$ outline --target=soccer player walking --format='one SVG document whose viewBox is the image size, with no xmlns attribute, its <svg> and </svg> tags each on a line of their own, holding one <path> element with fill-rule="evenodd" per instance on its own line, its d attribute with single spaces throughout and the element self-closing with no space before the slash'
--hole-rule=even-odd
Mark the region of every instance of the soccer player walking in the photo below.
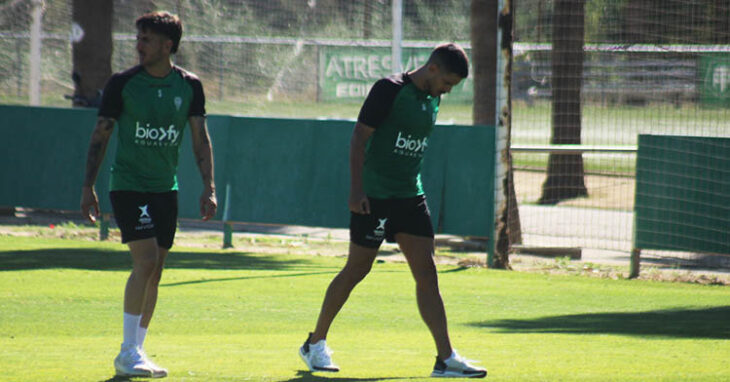
<svg viewBox="0 0 730 382">
<path fill-rule="evenodd" d="M 164 12 L 154 12 L 143 15 L 136 20 L 139 64 L 125 71 L 114 74 L 105 87 L 96 125 L 90 140 L 81 199 L 82 215 L 94 222 L 99 215 L 99 205 L 94 186 L 114 125 L 118 125 L 118 146 L 111 172 L 110 198 L 115 219 L 121 231 L 122 241 L 128 245 L 133 262 L 133 268 L 127 281 L 124 295 L 123 340 L 120 352 L 114 362 L 117 375 L 160 378 L 167 376 L 167 370 L 156 365 L 144 354 L 143 343 L 157 302 L 158 288 L 165 260 L 173 243 L 177 221 L 178 202 L 177 164 L 184 126 L 189 123 L 195 157 L 202 177 L 204 189 L 200 198 L 200 214 L 205 221 L 215 215 L 217 205 L 213 174 L 212 148 L 205 121 L 205 99 L 201 81 L 193 74 L 172 64 L 171 57 L 177 50 L 182 34 L 182 25 L 177 16 Z"/>
<path fill-rule="evenodd" d="M 444 306 L 440 295 L 434 258 L 434 232 L 421 181 L 420 172 L 429 137 L 434 127 L 440 103 L 440 96 L 448 92 L 468 75 L 468 59 L 462 48 L 455 44 L 443 44 L 434 49 L 426 64 L 413 71 L 381 79 L 374 84 L 361 109 L 351 138 L 350 157 L 351 185 L 348 206 L 351 212 L 349 253 L 346 264 L 328 287 L 315 329 L 300 348 L 299 354 L 311 371 L 338 372 L 339 368 L 333 363 L 325 340 L 331 324 L 353 289 L 369 272 L 382 241 L 397 242 L 407 260 L 416 283 L 416 293 L 419 310 L 435 341 L 438 355 L 431 377 L 486 377 L 487 370 L 472 365 L 455 351 L 450 343 Z"/>
</svg>

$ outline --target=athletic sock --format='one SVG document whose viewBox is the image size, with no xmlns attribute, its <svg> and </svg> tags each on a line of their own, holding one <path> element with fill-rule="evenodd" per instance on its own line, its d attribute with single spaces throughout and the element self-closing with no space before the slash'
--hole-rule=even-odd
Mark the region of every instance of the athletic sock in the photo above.
<svg viewBox="0 0 730 382">
<path fill-rule="evenodd" d="M 137 342 L 136 342 L 138 347 L 142 348 L 144 343 L 147 332 L 148 329 L 140 326 L 137 330 Z"/>
<path fill-rule="evenodd" d="M 444 362 L 455 357 L 456 353 L 452 348 L 452 354 L 451 352 L 450 356 L 443 360 Z"/>
<path fill-rule="evenodd" d="M 123 327 L 123 343 L 127 345 L 138 345 L 137 342 L 138 331 L 140 324 L 141 319 L 141 315 L 135 315 L 124 312 Z"/>
</svg>

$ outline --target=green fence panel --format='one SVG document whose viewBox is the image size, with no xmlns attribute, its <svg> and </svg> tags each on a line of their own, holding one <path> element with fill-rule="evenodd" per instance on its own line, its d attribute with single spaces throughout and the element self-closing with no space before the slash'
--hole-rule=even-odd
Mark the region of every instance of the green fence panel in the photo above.
<svg viewBox="0 0 730 382">
<path fill-rule="evenodd" d="M 635 248 L 654 249 L 729 254 L 730 250 L 730 138 L 640 135 L 637 158 L 635 206 Z"/>
<path fill-rule="evenodd" d="M 347 227 L 349 220 L 347 201 L 349 190 L 349 140 L 354 123 L 350 121 L 328 121 L 251 118 L 232 118 L 227 140 L 227 184 L 231 185 L 230 220 L 266 223 L 280 223 L 336 227 Z M 490 236 L 493 217 L 494 141 L 495 128 L 490 127 L 438 126 L 430 140 L 423 171 L 423 180 L 435 226 L 440 232 L 478 236 Z M 448 215 L 443 207 L 444 200 L 449 200 Z M 219 190 L 224 185 L 219 181 Z"/>
<path fill-rule="evenodd" d="M 229 221 L 305 225 L 331 227 L 347 227 L 349 220 L 347 201 L 349 190 L 349 144 L 354 121 L 256 118 L 210 115 L 207 122 L 214 150 L 215 175 L 219 206 L 216 219 L 222 219 L 226 198 L 229 202 Z M 6 165 L 0 173 L 0 205 L 71 210 L 78 210 L 89 139 L 96 120 L 96 109 L 61 109 L 11 106 L 0 106 L 7 123 L 0 125 L 0 132 L 11 138 L 3 142 L 0 157 Z M 430 141 L 423 172 L 423 180 L 435 226 L 439 232 L 476 236 L 491 236 L 493 228 L 494 127 L 437 126 Z M 192 151 L 190 131 L 185 129 L 179 164 L 179 216 L 183 218 L 199 218 L 199 197 L 202 190 L 202 182 Z M 96 184 L 102 212 L 111 212 L 108 195 L 109 173 L 116 146 L 116 133 L 114 133 Z M 229 185 L 231 197 L 225 197 Z"/>
<path fill-rule="evenodd" d="M 33 108 L 0 106 L 0 113 L 3 117 L 0 132 L 4 138 L 0 144 L 0 154 L 3 164 L 0 173 L 0 205 L 70 210 L 78 210 L 79 206 L 89 139 L 96 120 L 95 110 L 87 109 Z"/>
<path fill-rule="evenodd" d="M 472 236 L 491 237 L 494 231 L 494 210 L 495 129 L 483 126 L 477 127 L 454 127 L 442 127 L 441 132 L 445 137 L 445 154 L 442 158 L 445 168 L 445 174 L 443 182 L 444 193 L 441 198 L 443 205 L 441 209 L 442 230 L 446 232 Z"/>
<path fill-rule="evenodd" d="M 349 172 L 347 164 L 349 139 L 353 123 L 345 121 L 326 121 L 260 118 L 233 118 L 229 128 L 227 146 L 227 177 L 231 190 L 230 220 L 266 223 L 279 223 L 336 227 L 346 226 L 348 222 L 347 201 L 349 186 Z"/>
<path fill-rule="evenodd" d="M 188 124 L 185 129 L 178 166 L 178 178 L 179 190 L 178 194 L 179 212 L 179 218 L 200 218 L 199 200 L 203 187 L 202 179 L 193 154 L 191 135 Z M 227 174 L 228 167 L 227 152 L 229 137 L 229 126 L 234 117 L 219 115 L 209 115 L 206 122 L 213 147 L 214 175 L 219 209 L 214 219 L 223 219 L 223 204 L 225 196 L 225 186 L 228 181 Z"/>
</svg>

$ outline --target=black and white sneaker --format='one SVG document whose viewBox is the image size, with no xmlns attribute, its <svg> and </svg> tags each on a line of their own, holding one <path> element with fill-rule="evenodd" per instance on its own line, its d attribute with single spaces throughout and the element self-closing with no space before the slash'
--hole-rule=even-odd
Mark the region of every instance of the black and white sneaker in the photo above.
<svg viewBox="0 0 730 382">
<path fill-rule="evenodd" d="M 310 371 L 315 372 L 319 371 L 326 372 L 339 372 L 339 367 L 332 362 L 331 358 L 332 350 L 326 345 L 326 341 L 323 339 L 314 344 L 310 343 L 312 332 L 299 350 L 299 354 L 301 358 L 308 367 Z"/>
<path fill-rule="evenodd" d="M 465 359 L 458 354 L 454 349 L 452 355 L 444 361 L 441 360 L 437 357 L 431 377 L 456 378 L 484 378 L 487 374 L 487 370 L 483 368 L 475 366 L 469 363 L 474 361 Z"/>
</svg>

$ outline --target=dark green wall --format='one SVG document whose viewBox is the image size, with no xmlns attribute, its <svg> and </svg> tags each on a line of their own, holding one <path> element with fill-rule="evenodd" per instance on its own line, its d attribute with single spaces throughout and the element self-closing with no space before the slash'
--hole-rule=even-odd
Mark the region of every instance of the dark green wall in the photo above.
<svg viewBox="0 0 730 382">
<path fill-rule="evenodd" d="M 0 142 L 0 157 L 2 161 L 0 176 L 0 205 L 74 210 L 79 208 L 81 186 L 83 181 L 86 153 L 90 136 L 96 120 L 95 113 L 89 110 L 0 106 L 1 119 L 0 130 L 3 138 Z"/>
<path fill-rule="evenodd" d="M 637 159 L 635 210 L 635 248 L 654 249 L 729 254 L 730 250 L 730 138 L 640 135 Z"/>
<path fill-rule="evenodd" d="M 212 115 L 207 120 L 214 149 L 215 175 L 219 201 L 218 219 L 222 219 L 227 185 L 231 185 L 229 220 L 237 221 L 334 227 L 347 227 L 349 220 L 347 205 L 349 186 L 348 150 L 353 121 L 254 118 Z M 63 109 L 11 106 L 0 106 L 0 112 L 4 117 L 0 132 L 9 139 L 3 141 L 0 156 L 4 164 L 0 179 L 0 205 L 74 210 L 78 208 L 88 142 L 96 120 L 95 109 Z M 430 140 L 423 171 L 423 179 L 435 225 L 444 233 L 491 237 L 494 225 L 493 218 L 495 128 L 481 126 L 438 126 Z M 202 183 L 193 159 L 189 134 L 186 129 L 179 167 L 180 199 L 180 217 L 199 218 L 198 203 Z M 108 197 L 108 172 L 116 145 L 115 137 L 110 146 L 97 186 L 103 212 L 110 212 Z"/>
</svg>

